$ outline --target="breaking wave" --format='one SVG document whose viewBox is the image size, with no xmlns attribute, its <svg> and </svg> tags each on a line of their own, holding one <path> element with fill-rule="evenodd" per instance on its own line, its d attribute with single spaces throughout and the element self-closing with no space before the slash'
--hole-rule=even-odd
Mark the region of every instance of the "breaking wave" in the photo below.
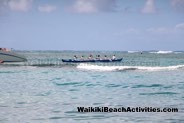
<svg viewBox="0 0 184 123">
<path fill-rule="evenodd" d="M 151 53 L 162 54 L 166 54 L 173 53 L 173 51 L 158 51 L 156 52 L 149 52 Z"/>
<path fill-rule="evenodd" d="M 139 51 L 128 51 L 128 53 L 137 53 L 141 51 Z"/>
<path fill-rule="evenodd" d="M 76 67 L 79 69 L 89 70 L 104 71 L 119 71 L 134 70 L 139 70 L 150 71 L 154 71 L 169 70 L 174 70 L 182 68 L 184 68 L 184 65 L 169 66 L 165 67 L 161 67 L 157 66 L 153 67 L 145 66 L 105 66 L 95 65 L 80 63 L 82 64 L 80 64 Z"/>
</svg>

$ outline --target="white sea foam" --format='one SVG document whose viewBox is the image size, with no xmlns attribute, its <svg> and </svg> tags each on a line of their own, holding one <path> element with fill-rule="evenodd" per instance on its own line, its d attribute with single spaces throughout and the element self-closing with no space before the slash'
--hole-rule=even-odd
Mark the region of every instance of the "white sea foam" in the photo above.
<svg viewBox="0 0 184 123">
<path fill-rule="evenodd" d="M 184 53 L 182 52 L 177 52 L 179 51 L 173 53 L 179 54 L 180 53 Z"/>
<path fill-rule="evenodd" d="M 166 54 L 173 53 L 173 51 L 158 51 L 156 52 L 149 52 L 151 53 L 162 54 Z"/>
<path fill-rule="evenodd" d="M 154 71 L 169 70 L 175 70 L 180 68 L 184 68 L 184 65 L 169 66 L 165 67 L 161 67 L 157 66 L 153 67 L 147 66 L 107 66 L 95 65 L 87 64 L 81 63 L 83 64 L 80 64 L 76 67 L 79 69 L 91 70 L 102 71 L 116 71 L 131 70 L 139 70 Z"/>
<path fill-rule="evenodd" d="M 128 53 L 136 53 L 140 51 L 138 51 L 128 51 Z"/>
<path fill-rule="evenodd" d="M 159 51 L 156 53 L 161 54 L 166 54 L 174 52 L 172 51 Z"/>
</svg>

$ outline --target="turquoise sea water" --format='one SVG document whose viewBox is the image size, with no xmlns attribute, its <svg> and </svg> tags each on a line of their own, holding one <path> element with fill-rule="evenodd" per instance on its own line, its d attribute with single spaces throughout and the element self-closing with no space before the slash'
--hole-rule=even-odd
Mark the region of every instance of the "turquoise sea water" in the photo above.
<svg viewBox="0 0 184 123">
<path fill-rule="evenodd" d="M 180 123 L 184 122 L 184 52 L 172 52 L 154 51 L 139 53 L 141 52 L 125 51 L 126 52 L 88 51 L 16 51 L 19 53 L 24 55 L 28 58 L 28 62 L 20 64 L 4 64 L 0 65 L 0 123 L 67 123 L 65 122 L 74 123 L 109 123 L 114 122 L 118 123 L 127 122 L 148 122 L 153 123 L 157 122 L 162 123 L 167 122 L 176 123 Z M 103 107 L 107 106 L 112 108 L 117 107 L 154 107 L 163 108 L 167 107 L 174 108 L 178 108 L 179 112 L 123 112 L 105 113 L 101 112 L 85 113 L 80 113 L 76 111 L 78 106 L 87 107 Z M 118 63 L 103 63 L 73 64 L 66 64 L 61 62 L 61 58 L 73 58 L 73 54 L 79 56 L 83 55 L 87 57 L 89 54 L 105 56 L 103 55 L 111 56 L 115 53 L 117 58 L 124 58 L 122 62 Z"/>
</svg>

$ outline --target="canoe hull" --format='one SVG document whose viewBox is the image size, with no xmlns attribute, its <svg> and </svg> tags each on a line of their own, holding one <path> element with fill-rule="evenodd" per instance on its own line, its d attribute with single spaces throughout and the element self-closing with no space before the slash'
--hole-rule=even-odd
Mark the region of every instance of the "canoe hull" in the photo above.
<svg viewBox="0 0 184 123">
<path fill-rule="evenodd" d="M 80 60 L 66 59 L 62 59 L 62 62 L 73 63 L 82 63 L 95 62 L 118 62 L 122 61 L 122 57 L 121 59 L 113 59 L 115 60 L 110 59 L 98 60 Z"/>
</svg>

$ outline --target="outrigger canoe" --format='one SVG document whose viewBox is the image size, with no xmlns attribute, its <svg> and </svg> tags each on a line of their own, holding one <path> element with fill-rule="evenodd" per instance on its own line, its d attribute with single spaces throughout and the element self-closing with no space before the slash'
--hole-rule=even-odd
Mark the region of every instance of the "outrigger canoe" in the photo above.
<svg viewBox="0 0 184 123">
<path fill-rule="evenodd" d="M 123 58 L 119 58 L 121 59 L 102 59 L 98 60 L 96 59 L 92 60 L 94 59 L 81 60 L 67 59 L 62 59 L 62 62 L 73 63 L 80 63 L 93 62 L 118 62 L 122 61 Z"/>
</svg>

